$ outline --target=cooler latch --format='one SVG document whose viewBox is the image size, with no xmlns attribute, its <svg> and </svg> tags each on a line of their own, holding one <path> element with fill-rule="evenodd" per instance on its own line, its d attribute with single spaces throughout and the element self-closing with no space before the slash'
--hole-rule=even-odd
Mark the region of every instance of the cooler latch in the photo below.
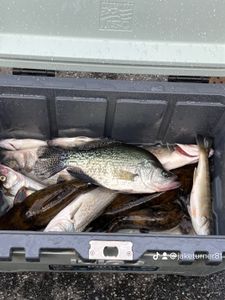
<svg viewBox="0 0 225 300">
<path fill-rule="evenodd" d="M 128 241 L 109 241 L 93 240 L 89 242 L 90 247 L 89 250 L 89 259 L 100 260 L 126 260 L 128 261 L 133 260 L 133 243 Z"/>
</svg>

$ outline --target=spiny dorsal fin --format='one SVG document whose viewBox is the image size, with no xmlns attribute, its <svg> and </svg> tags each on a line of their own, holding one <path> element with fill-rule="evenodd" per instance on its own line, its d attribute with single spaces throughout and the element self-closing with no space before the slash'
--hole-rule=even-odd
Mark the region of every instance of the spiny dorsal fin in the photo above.
<svg viewBox="0 0 225 300">
<path fill-rule="evenodd" d="M 121 144 L 121 142 L 113 140 L 106 138 L 102 138 L 104 139 L 92 141 L 85 143 L 81 145 L 76 146 L 70 149 L 71 150 L 75 150 L 79 151 L 86 150 L 90 150 L 105 147 L 113 145 Z"/>
</svg>

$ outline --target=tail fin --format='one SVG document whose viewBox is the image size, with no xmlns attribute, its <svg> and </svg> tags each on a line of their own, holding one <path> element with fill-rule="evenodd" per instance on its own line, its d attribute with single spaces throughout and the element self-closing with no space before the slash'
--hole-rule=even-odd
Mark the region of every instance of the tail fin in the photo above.
<svg viewBox="0 0 225 300">
<path fill-rule="evenodd" d="M 203 150 L 207 152 L 208 155 L 212 146 L 212 138 L 208 137 L 204 137 L 204 136 L 198 134 L 196 138 L 196 141 L 201 151 L 202 150 Z"/>
<path fill-rule="evenodd" d="M 59 148 L 53 147 L 40 147 L 40 149 L 37 154 L 38 158 L 35 164 L 34 169 L 34 173 L 37 177 L 41 179 L 45 179 L 50 177 L 57 173 L 65 168 L 65 165 L 63 157 L 63 151 L 66 151 Z"/>
</svg>

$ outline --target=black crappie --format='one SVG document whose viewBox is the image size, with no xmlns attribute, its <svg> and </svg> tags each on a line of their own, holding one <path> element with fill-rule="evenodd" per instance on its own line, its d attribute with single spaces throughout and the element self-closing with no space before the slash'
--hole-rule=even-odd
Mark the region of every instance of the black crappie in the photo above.
<svg viewBox="0 0 225 300">
<path fill-rule="evenodd" d="M 47 178 L 51 176 L 65 168 L 71 172 L 77 178 L 114 190 L 131 193 L 149 193 L 177 188 L 179 185 L 174 174 L 164 169 L 161 164 L 155 156 L 144 149 L 133 146 L 115 142 L 100 141 L 87 144 L 69 150 L 52 147 L 41 147 L 39 155 L 34 167 L 34 171 L 35 175 L 42 179 Z"/>
</svg>

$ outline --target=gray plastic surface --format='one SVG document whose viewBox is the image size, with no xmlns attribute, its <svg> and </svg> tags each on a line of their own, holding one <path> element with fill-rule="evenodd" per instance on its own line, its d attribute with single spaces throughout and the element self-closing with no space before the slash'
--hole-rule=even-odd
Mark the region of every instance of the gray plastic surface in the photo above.
<svg viewBox="0 0 225 300">
<path fill-rule="evenodd" d="M 0 270 L 20 270 L 24 268 L 39 270 L 44 263 L 41 258 L 43 251 L 52 251 L 52 258 L 43 269 L 81 271 L 95 270 L 108 271 L 112 270 L 123 271 L 170 273 L 180 273 L 188 275 L 201 275 L 214 272 L 225 268 L 222 259 L 222 255 L 225 250 L 225 220 L 224 216 L 225 206 L 224 192 L 225 172 L 225 85 L 149 82 L 137 82 L 85 79 L 72 79 L 36 77 L 8 76 L 0 76 L 0 138 L 13 137 L 17 138 L 32 137 L 44 139 L 60 136 L 86 135 L 92 137 L 105 136 L 136 144 L 142 143 L 146 144 L 160 141 L 167 142 L 194 143 L 196 133 L 211 135 L 214 139 L 214 150 L 212 180 L 214 220 L 215 224 L 214 235 L 209 237 L 175 236 L 165 236 L 145 234 L 124 235 L 120 234 L 55 234 L 31 232 L 0 232 Z M 113 263 L 105 262 L 100 264 L 88 260 L 89 240 L 106 240 L 131 241 L 133 245 L 134 263 L 118 262 L 117 268 Z M 155 261 L 142 255 L 147 252 L 155 253 L 157 251 L 171 251 L 183 254 L 183 258 L 178 262 L 166 261 Z M 54 252 L 67 250 L 77 251 L 80 261 L 71 267 L 71 263 L 58 260 Z M 11 252 L 21 249 L 26 253 L 24 259 L 19 263 L 15 262 Z M 209 254 L 208 262 L 204 260 L 195 262 L 193 256 L 196 252 Z"/>
<path fill-rule="evenodd" d="M 175 0 L 96 0 L 92 1 L 88 0 L 22 0 L 18 1 L 10 0 L 0 0 L 0 66 L 23 68 L 59 70 L 67 70 L 138 73 L 190 75 L 201 76 L 225 76 L 225 37 L 224 33 L 225 23 L 225 0 L 214 1 L 210 0 L 191 0 L 187 1 Z"/>
</svg>

